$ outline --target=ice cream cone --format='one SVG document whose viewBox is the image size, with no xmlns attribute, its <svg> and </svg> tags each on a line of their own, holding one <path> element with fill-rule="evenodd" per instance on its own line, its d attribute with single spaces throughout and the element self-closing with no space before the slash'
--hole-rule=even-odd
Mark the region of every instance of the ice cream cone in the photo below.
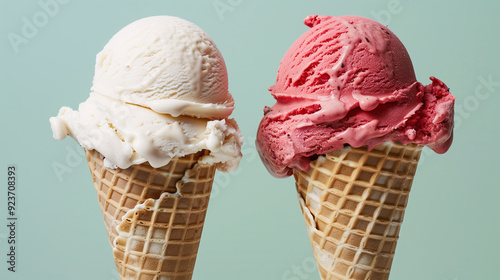
<svg viewBox="0 0 500 280">
<path fill-rule="evenodd" d="M 325 280 L 355 279 L 360 280 L 381 280 L 388 279 L 403 217 L 422 146 L 414 144 L 403 145 L 387 141 L 368 152 L 366 147 L 360 148 L 347 147 L 320 157 L 311 163 L 311 167 L 306 171 L 294 171 L 299 200 L 304 217 L 321 278 Z"/>
<path fill-rule="evenodd" d="M 106 167 L 102 156 L 96 150 L 86 150 L 87 158 L 116 263 L 121 279 L 135 279 L 139 280 L 160 279 L 180 280 L 191 279 L 193 272 L 216 167 L 212 165 L 203 165 L 197 162 L 205 151 L 179 158 L 172 159 L 168 165 L 160 168 L 152 168 L 148 162 L 125 169 L 113 169 Z"/>
</svg>

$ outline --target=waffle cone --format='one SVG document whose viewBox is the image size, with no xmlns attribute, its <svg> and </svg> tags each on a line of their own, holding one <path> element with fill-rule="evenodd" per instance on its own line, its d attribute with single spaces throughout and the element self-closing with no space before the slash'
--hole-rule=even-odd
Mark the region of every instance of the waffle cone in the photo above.
<svg viewBox="0 0 500 280">
<path fill-rule="evenodd" d="M 215 172 L 215 165 L 201 165 L 198 160 L 205 152 L 190 155 L 180 158 L 174 158 L 166 167 L 154 168 L 147 163 L 132 166 L 126 169 L 112 169 L 105 166 L 101 155 L 95 150 L 86 150 L 87 158 L 113 252 L 117 268 L 122 280 L 134 279 L 139 280 L 181 280 L 191 279 L 193 272 Z"/>
<path fill-rule="evenodd" d="M 403 145 L 391 142 L 387 142 L 372 149 L 347 147 L 320 157 L 311 163 L 311 167 L 306 171 L 294 171 L 300 206 L 304 216 L 314 255 L 317 262 L 320 275 L 323 280 L 344 280 L 348 279 L 365 280 L 383 280 L 388 279 L 409 194 L 422 146 L 414 144 Z"/>
</svg>

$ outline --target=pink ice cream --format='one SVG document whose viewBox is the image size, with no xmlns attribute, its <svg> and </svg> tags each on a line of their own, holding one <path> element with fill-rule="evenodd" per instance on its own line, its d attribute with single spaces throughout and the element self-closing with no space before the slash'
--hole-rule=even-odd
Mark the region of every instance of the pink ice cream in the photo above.
<svg viewBox="0 0 500 280">
<path fill-rule="evenodd" d="M 438 153 L 445 153 L 451 145 L 453 134 L 453 116 L 454 98 L 445 84 L 434 77 L 429 78 L 433 82 L 426 87 L 417 81 L 409 55 L 400 40 L 385 26 L 373 20 L 357 16 L 308 16 L 303 23 L 311 28 L 298 39 L 289 49 L 282 60 L 278 72 L 276 84 L 269 89 L 276 100 L 276 105 L 264 109 L 264 117 L 260 124 L 257 135 L 257 146 L 262 159 L 271 174 L 277 177 L 285 177 L 291 175 L 293 169 L 307 170 L 312 159 L 319 155 L 328 153 L 348 145 L 355 147 L 368 146 L 369 149 L 386 141 L 427 145 Z"/>
</svg>

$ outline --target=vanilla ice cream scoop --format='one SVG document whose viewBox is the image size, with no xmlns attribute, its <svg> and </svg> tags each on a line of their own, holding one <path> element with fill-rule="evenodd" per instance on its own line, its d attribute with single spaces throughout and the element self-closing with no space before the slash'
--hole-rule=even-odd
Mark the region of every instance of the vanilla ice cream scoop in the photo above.
<svg viewBox="0 0 500 280">
<path fill-rule="evenodd" d="M 172 158 L 184 156 L 206 150 L 211 151 L 200 159 L 201 163 L 215 164 L 220 171 L 228 172 L 236 168 L 241 158 L 242 135 L 235 120 L 228 118 L 234 108 L 234 101 L 228 90 L 227 71 L 221 54 L 213 42 L 199 27 L 185 20 L 169 16 L 156 16 L 135 21 L 118 32 L 97 56 L 93 86 L 89 98 L 80 104 L 78 110 L 62 107 L 57 116 L 50 119 L 54 138 L 60 140 L 69 135 L 87 150 L 96 150 L 104 156 L 104 162 L 107 167 L 127 168 L 133 165 L 149 162 L 154 168 L 167 165 Z"/>
<path fill-rule="evenodd" d="M 228 90 L 228 80 L 226 67 L 222 55 L 213 42 L 203 30 L 194 24 L 183 19 L 170 16 L 155 16 L 138 20 L 124 28 L 114 35 L 104 48 L 97 56 L 92 91 L 129 103 L 149 108 L 159 113 L 171 115 L 175 117 L 181 115 L 192 116 L 202 118 L 224 118 L 229 116 L 234 108 L 234 101 Z"/>
</svg>

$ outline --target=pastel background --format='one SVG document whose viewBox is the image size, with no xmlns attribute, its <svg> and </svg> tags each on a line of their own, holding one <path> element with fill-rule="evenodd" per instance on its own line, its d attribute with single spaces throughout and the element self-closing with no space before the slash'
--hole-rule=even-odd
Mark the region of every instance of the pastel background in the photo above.
<svg viewBox="0 0 500 280">
<path fill-rule="evenodd" d="M 298 1 L 232 0 L 141 1 L 131 0 L 71 0 L 9 1 L 1 0 L 0 5 L 0 122 L 1 126 L 0 169 L 0 279 L 75 279 L 119 280 L 89 172 L 81 148 L 71 139 L 53 141 L 48 119 L 64 105 L 74 108 L 88 96 L 94 71 L 95 56 L 119 29 L 139 18 L 162 14 L 179 16 L 197 24 L 209 34 L 221 50 L 228 68 L 230 88 L 238 106 L 232 115 L 238 122 L 245 137 L 241 166 L 232 174 L 217 174 L 193 279 L 264 279 L 319 280 L 292 179 L 275 179 L 267 173 L 256 153 L 254 142 L 263 107 L 275 103 L 266 88 L 273 85 L 280 60 L 292 42 L 308 29 L 301 21 L 310 14 L 339 15 L 355 14 L 379 20 L 398 35 L 411 54 L 418 80 L 427 84 L 432 74 L 446 82 L 457 99 L 455 141 L 448 153 L 439 156 L 426 149 L 418 169 L 401 234 L 391 275 L 391 280 L 456 280 L 499 279 L 500 265 L 500 190 L 498 181 L 500 122 L 498 107 L 500 103 L 500 38 L 498 34 L 500 1 L 367 0 L 361 1 L 321 0 Z M 7 166 L 17 165 L 18 264 L 15 273 L 7 271 Z"/>
</svg>

